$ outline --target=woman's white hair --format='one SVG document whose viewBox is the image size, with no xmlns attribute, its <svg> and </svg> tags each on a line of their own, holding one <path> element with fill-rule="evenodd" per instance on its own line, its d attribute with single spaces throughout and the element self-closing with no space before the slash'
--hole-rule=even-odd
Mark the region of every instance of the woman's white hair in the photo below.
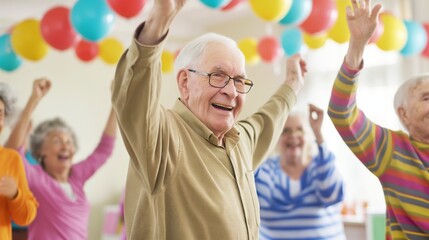
<svg viewBox="0 0 429 240">
<path fill-rule="evenodd" d="M 71 136 L 76 152 L 78 148 L 78 144 L 76 136 L 72 128 L 61 119 L 59 118 L 52 119 L 46 120 L 38 125 L 30 136 L 30 145 L 31 153 L 34 157 L 40 161 L 41 156 L 40 155 L 40 151 L 42 147 L 44 141 L 47 134 L 53 131 L 60 131 L 68 133 Z"/>
<path fill-rule="evenodd" d="M 0 99 L 3 103 L 5 108 L 5 120 L 6 124 L 9 124 L 15 115 L 16 111 L 16 109 L 15 105 L 17 101 L 17 99 L 16 95 L 12 90 L 7 83 L 0 83 Z"/>
<path fill-rule="evenodd" d="M 311 158 L 317 154 L 317 145 L 315 142 L 315 137 L 312 129 L 309 123 L 309 116 L 310 118 L 308 111 L 304 111 L 295 107 L 291 111 L 288 115 L 288 118 L 292 117 L 296 117 L 300 119 L 303 127 L 304 135 L 305 142 L 304 151 L 307 156 Z"/>
<path fill-rule="evenodd" d="M 207 33 L 200 36 L 191 41 L 182 48 L 179 53 L 175 61 L 174 66 L 175 76 L 182 70 L 192 66 L 200 61 L 202 56 L 209 45 L 213 43 L 219 43 L 224 45 L 228 47 L 238 55 L 241 59 L 242 69 L 245 70 L 245 58 L 243 54 L 234 40 L 226 36 L 214 33 Z"/>
<path fill-rule="evenodd" d="M 411 90 L 417 86 L 419 84 L 424 81 L 429 81 L 429 73 L 425 73 L 413 77 L 408 80 L 405 82 L 400 86 L 395 94 L 394 99 L 394 107 L 395 111 L 404 127 L 406 127 L 403 123 L 398 111 L 400 107 L 406 109 L 408 106 L 408 100 L 410 96 L 411 92 Z"/>
<path fill-rule="evenodd" d="M 305 138 L 306 141 L 310 142 L 315 140 L 315 135 L 314 137 L 313 131 L 309 123 L 309 116 L 310 118 L 308 111 L 299 110 L 296 108 L 295 108 L 288 114 L 288 118 L 291 117 L 299 117 L 302 123 L 304 132 Z"/>
</svg>

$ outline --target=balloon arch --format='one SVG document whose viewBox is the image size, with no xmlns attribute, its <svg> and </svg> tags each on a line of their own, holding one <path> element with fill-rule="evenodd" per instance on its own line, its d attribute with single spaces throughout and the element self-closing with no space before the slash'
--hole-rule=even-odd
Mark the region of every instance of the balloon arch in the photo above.
<svg viewBox="0 0 429 240">
<path fill-rule="evenodd" d="M 70 8 L 63 6 L 54 6 L 45 12 L 41 20 L 35 19 L 26 19 L 17 23 L 6 32 L 0 36 L 0 69 L 11 72 L 19 68 L 24 60 L 38 61 L 44 58 L 48 53 L 50 48 L 62 51 L 73 49 L 77 58 L 84 62 L 90 62 L 98 57 L 107 64 L 116 64 L 124 50 L 122 43 L 118 40 L 107 35 L 112 31 L 117 16 L 129 19 L 138 15 L 146 5 L 146 0 L 79 0 Z M 255 16 L 265 21 L 282 25 L 284 29 L 279 37 L 269 34 L 264 34 L 258 38 L 250 36 L 237 41 L 239 47 L 244 54 L 248 64 L 255 64 L 261 61 L 272 63 L 285 54 L 289 56 L 301 51 L 302 47 L 306 46 L 311 49 L 322 48 L 328 39 L 340 43 L 346 43 L 350 37 L 346 20 L 346 7 L 351 5 L 350 0 L 272 0 L 268 1 L 256 0 L 199 0 L 202 4 L 209 8 L 221 11 L 232 11 L 245 3 L 249 4 Z M 380 20 L 377 29 L 370 42 L 385 51 L 397 51 L 404 56 L 421 55 L 429 58 L 429 23 L 421 23 L 410 20 L 403 20 L 388 12 L 383 12 L 380 16 Z M 175 54 L 165 49 L 162 58 L 162 72 L 167 73 L 172 72 Z"/>
</svg>

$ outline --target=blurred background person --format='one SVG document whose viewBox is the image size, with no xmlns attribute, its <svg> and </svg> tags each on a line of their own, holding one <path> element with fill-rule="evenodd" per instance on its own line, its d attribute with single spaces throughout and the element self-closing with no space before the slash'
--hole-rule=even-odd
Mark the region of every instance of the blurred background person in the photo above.
<svg viewBox="0 0 429 240">
<path fill-rule="evenodd" d="M 35 128 L 30 137 L 30 145 L 31 153 L 40 164 L 36 165 L 29 164 L 27 160 L 23 161 L 30 187 L 40 204 L 38 214 L 35 220 L 29 227 L 28 235 L 30 240 L 37 240 L 41 239 L 48 240 L 67 239 L 80 240 L 87 239 L 88 222 L 90 206 L 84 191 L 84 186 L 86 182 L 106 161 L 111 155 L 113 150 L 117 124 L 115 114 L 111 111 L 99 143 L 92 153 L 85 159 L 77 163 L 73 163 L 73 158 L 77 148 L 77 140 L 73 130 L 60 118 L 56 118 L 44 121 Z M 32 93 L 8 140 L 8 145 L 20 151 L 22 157 L 25 158 L 24 146 L 26 142 L 27 132 L 30 127 L 32 114 L 41 100 L 51 88 L 51 83 L 48 79 L 42 78 L 34 81 Z"/>
<path fill-rule="evenodd" d="M 12 239 L 11 225 L 12 221 L 19 225 L 28 225 L 35 219 L 37 211 L 38 204 L 29 188 L 24 170 L 24 166 L 19 153 L 14 150 L 0 146 L 0 239 L 4 240 L 8 240 Z M 16 100 L 7 84 L 3 83 L 0 83 L 0 134 L 3 130 L 5 125 L 5 119 L 10 117 L 11 114 L 14 109 L 14 104 Z"/>
<path fill-rule="evenodd" d="M 341 203 L 343 199 L 343 180 L 335 165 L 333 153 L 326 147 L 321 130 L 324 115 L 322 110 L 311 104 L 309 104 L 309 120 L 305 119 L 304 115 L 293 111 L 289 116 L 284 126 L 283 131 L 278 142 L 278 156 L 268 159 L 255 173 L 256 186 L 260 203 L 261 215 L 260 239 L 345 239 L 341 211 Z M 311 141 L 312 137 L 307 123 L 309 122 L 317 145 L 317 154 L 313 154 Z"/>
</svg>

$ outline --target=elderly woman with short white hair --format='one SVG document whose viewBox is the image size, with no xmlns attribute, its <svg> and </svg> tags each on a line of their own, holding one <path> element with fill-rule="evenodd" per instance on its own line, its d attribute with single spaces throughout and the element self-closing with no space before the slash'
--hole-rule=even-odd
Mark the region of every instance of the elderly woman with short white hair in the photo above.
<svg viewBox="0 0 429 240">
<path fill-rule="evenodd" d="M 345 240 L 341 210 L 341 206 L 344 196 L 343 179 L 335 163 L 335 155 L 330 151 L 321 131 L 324 115 L 323 110 L 309 103 L 309 114 L 302 113 L 297 111 L 291 112 L 287 119 L 278 142 L 278 154 L 270 158 L 259 167 L 255 174 L 255 179 L 261 212 L 260 240 L 293 240 L 297 239 L 304 240 L 318 239 L 331 240 Z"/>
<path fill-rule="evenodd" d="M 115 114 L 111 111 L 99 143 L 92 153 L 82 161 L 75 163 L 74 158 L 77 148 L 77 142 L 74 132 L 64 121 L 59 118 L 44 121 L 35 128 L 30 138 L 31 151 L 34 157 L 39 161 L 40 165 L 32 165 L 24 161 L 26 172 L 30 187 L 40 204 L 38 215 L 35 220 L 29 227 L 29 240 L 51 240 L 61 239 L 86 240 L 90 207 L 84 191 L 84 185 L 107 160 L 111 155 L 113 150 L 117 124 Z M 25 143 L 32 113 L 41 100 L 49 90 L 52 83 L 46 78 L 34 80 L 32 93 L 10 137 L 8 144 L 19 150 L 24 158 L 23 146 Z"/>
</svg>

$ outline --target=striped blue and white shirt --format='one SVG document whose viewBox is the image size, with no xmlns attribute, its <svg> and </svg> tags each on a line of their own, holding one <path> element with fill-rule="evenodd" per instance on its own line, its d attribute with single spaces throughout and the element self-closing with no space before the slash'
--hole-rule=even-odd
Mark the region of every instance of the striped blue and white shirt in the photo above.
<svg viewBox="0 0 429 240">
<path fill-rule="evenodd" d="M 334 160 L 334 156 L 324 144 L 318 146 L 318 155 L 314 157 L 303 173 L 298 184 L 292 184 L 293 180 L 288 177 L 281 167 L 279 157 L 269 159 L 257 169 L 255 176 L 256 186 L 260 204 L 261 216 L 260 239 L 270 239 L 319 240 L 323 239 L 336 240 L 344 240 L 345 238 L 340 206 L 343 199 L 343 182 L 340 174 L 335 166 Z M 298 192 L 290 187 L 294 185 L 299 186 Z"/>
</svg>

